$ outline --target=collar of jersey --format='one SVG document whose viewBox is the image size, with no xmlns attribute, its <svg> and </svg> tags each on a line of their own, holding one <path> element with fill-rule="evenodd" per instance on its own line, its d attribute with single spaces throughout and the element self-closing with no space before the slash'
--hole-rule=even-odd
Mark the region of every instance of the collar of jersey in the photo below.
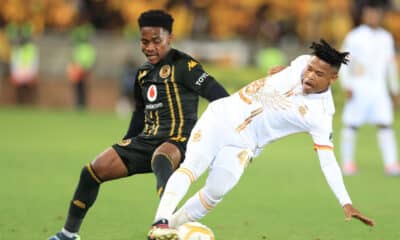
<svg viewBox="0 0 400 240">
<path fill-rule="evenodd" d="M 331 88 L 329 87 L 326 91 L 319 93 L 315 93 L 305 94 L 303 95 L 307 98 L 313 99 L 320 98 L 324 98 L 325 96 L 329 96 L 331 93 Z"/>
<path fill-rule="evenodd" d="M 172 48 L 170 50 L 164 58 L 160 60 L 157 64 L 151 66 L 155 67 L 159 67 L 162 66 L 166 64 L 170 64 L 172 61 L 172 59 L 176 50 Z"/>
</svg>

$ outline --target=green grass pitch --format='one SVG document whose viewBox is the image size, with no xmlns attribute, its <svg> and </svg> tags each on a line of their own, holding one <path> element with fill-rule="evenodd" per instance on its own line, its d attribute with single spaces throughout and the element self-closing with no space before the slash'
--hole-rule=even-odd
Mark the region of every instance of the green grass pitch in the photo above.
<svg viewBox="0 0 400 240">
<path fill-rule="evenodd" d="M 342 210 L 322 175 L 317 157 L 312 148 L 311 138 L 305 134 L 299 134 L 278 141 L 268 146 L 259 157 L 250 164 L 240 182 L 211 213 L 201 221 L 213 230 L 217 240 L 339 240 L 347 239 L 356 240 L 400 240 L 399 220 L 400 206 L 400 178 L 384 176 L 380 152 L 377 145 L 374 127 L 367 126 L 362 128 L 358 137 L 357 157 L 360 170 L 360 175 L 352 177 L 345 177 L 345 182 L 355 207 L 376 220 L 377 224 L 374 228 L 367 227 L 355 220 L 345 222 Z M 68 111 L 18 108 L 0 108 L 0 193 L 0 240 L 21 240 L 44 239 L 61 229 L 80 171 L 83 165 L 94 159 L 96 155 L 122 137 L 128 125 L 128 119 L 120 119 L 113 113 L 80 113 Z M 89 213 L 82 227 L 81 235 L 83 240 L 120 240 L 145 239 L 157 206 L 157 201 L 154 178 L 150 173 L 107 183 L 101 187 L 100 194 L 96 203 Z M 337 114 L 335 121 L 335 132 L 336 154 L 339 149 L 340 114 Z M 204 177 L 192 186 L 191 194 L 198 189 L 204 181 Z M 400 135 L 399 116 L 397 113 L 395 127 L 399 141 Z M 234 79 L 225 79 L 226 84 Z"/>
</svg>

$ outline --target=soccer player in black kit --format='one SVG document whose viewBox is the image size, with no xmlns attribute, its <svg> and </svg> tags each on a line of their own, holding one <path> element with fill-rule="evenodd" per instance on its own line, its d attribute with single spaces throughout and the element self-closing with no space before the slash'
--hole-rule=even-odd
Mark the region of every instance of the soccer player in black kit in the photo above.
<svg viewBox="0 0 400 240">
<path fill-rule="evenodd" d="M 82 169 L 79 181 L 70 205 L 67 219 L 61 231 L 48 240 L 80 240 L 78 233 L 85 216 L 97 197 L 100 185 L 104 182 L 137 174 L 154 172 L 157 180 L 157 192 L 161 197 L 165 184 L 170 176 L 183 160 L 187 141 L 197 118 L 199 96 L 211 101 L 227 96 L 227 92 L 214 78 L 204 71 L 201 64 L 188 55 L 170 47 L 173 39 L 172 30 L 173 17 L 162 10 L 149 10 L 141 14 L 138 20 L 141 34 L 141 49 L 147 59 L 146 63 L 139 68 L 135 78 L 135 108 L 128 131 L 122 141 L 107 149 Z"/>
</svg>

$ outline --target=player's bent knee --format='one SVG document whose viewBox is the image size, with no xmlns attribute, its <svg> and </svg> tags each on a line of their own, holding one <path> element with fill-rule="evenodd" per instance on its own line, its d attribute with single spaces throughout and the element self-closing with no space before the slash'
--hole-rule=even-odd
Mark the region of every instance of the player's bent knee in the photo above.
<svg viewBox="0 0 400 240">
<path fill-rule="evenodd" d="M 98 156 L 96 158 L 90 165 L 92 170 L 96 175 L 100 179 L 104 182 L 105 181 L 116 179 L 127 176 L 128 172 L 127 168 L 118 154 L 113 148 L 109 148 Z"/>
<path fill-rule="evenodd" d="M 166 142 L 162 144 L 155 150 L 152 160 L 152 165 L 153 167 L 154 160 L 157 159 L 157 156 L 164 156 L 164 158 L 169 160 L 171 164 L 173 169 L 176 169 L 179 165 L 181 161 L 181 157 L 182 155 L 178 147 L 171 143 L 167 142 Z"/>
<path fill-rule="evenodd" d="M 80 178 L 82 179 L 80 180 L 89 184 L 100 184 L 103 182 L 99 176 L 95 173 L 91 165 L 89 164 L 88 164 L 82 168 Z"/>
</svg>

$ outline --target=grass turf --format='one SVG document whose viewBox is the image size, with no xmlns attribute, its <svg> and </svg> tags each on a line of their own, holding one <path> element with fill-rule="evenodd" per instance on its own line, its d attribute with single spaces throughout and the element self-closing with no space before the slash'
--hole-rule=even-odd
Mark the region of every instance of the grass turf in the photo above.
<svg viewBox="0 0 400 240">
<path fill-rule="evenodd" d="M 346 224 L 341 208 L 329 188 L 320 170 L 316 154 L 312 149 L 311 138 L 305 134 L 295 135 L 278 141 L 268 146 L 260 156 L 250 165 L 236 188 L 229 193 L 216 209 L 204 218 L 202 222 L 212 228 L 216 235 L 216 240 L 263 239 L 274 240 L 287 239 L 294 240 L 299 239 L 321 240 L 358 239 L 391 240 L 400 239 L 398 220 L 400 193 L 398 189 L 400 178 L 384 177 L 381 157 L 376 141 L 375 128 L 367 126 L 361 129 L 358 138 L 357 158 L 361 174 L 353 177 L 345 177 L 345 182 L 355 206 L 367 215 L 375 219 L 377 223 L 376 228 L 369 228 L 354 220 Z M 43 110 L 24 108 L 0 108 L 0 170 L 1 193 L 0 198 L 0 239 L 8 240 L 43 239 L 60 230 L 64 222 L 69 200 L 72 196 L 82 166 L 94 159 L 97 154 L 121 138 L 128 125 L 128 119 L 119 119 L 112 113 L 75 112 L 55 110 Z M 144 239 L 155 212 L 157 201 L 154 177 L 150 174 L 132 177 L 104 184 L 96 203 L 89 213 L 81 232 L 82 239 L 86 240 L 111 239 L 115 240 Z M 338 115 L 335 120 L 336 152 L 338 147 L 340 121 Z M 192 186 L 191 194 L 200 187 L 204 181 L 204 177 Z M 394 125 L 399 138 L 400 128 L 398 120 Z M 228 84 L 236 79 L 223 79 L 224 85 Z M 238 83 L 231 89 L 238 89 L 242 84 Z M 250 79 L 256 79 L 256 74 L 252 75 Z M 236 73 L 231 75 L 240 78 Z"/>
</svg>

